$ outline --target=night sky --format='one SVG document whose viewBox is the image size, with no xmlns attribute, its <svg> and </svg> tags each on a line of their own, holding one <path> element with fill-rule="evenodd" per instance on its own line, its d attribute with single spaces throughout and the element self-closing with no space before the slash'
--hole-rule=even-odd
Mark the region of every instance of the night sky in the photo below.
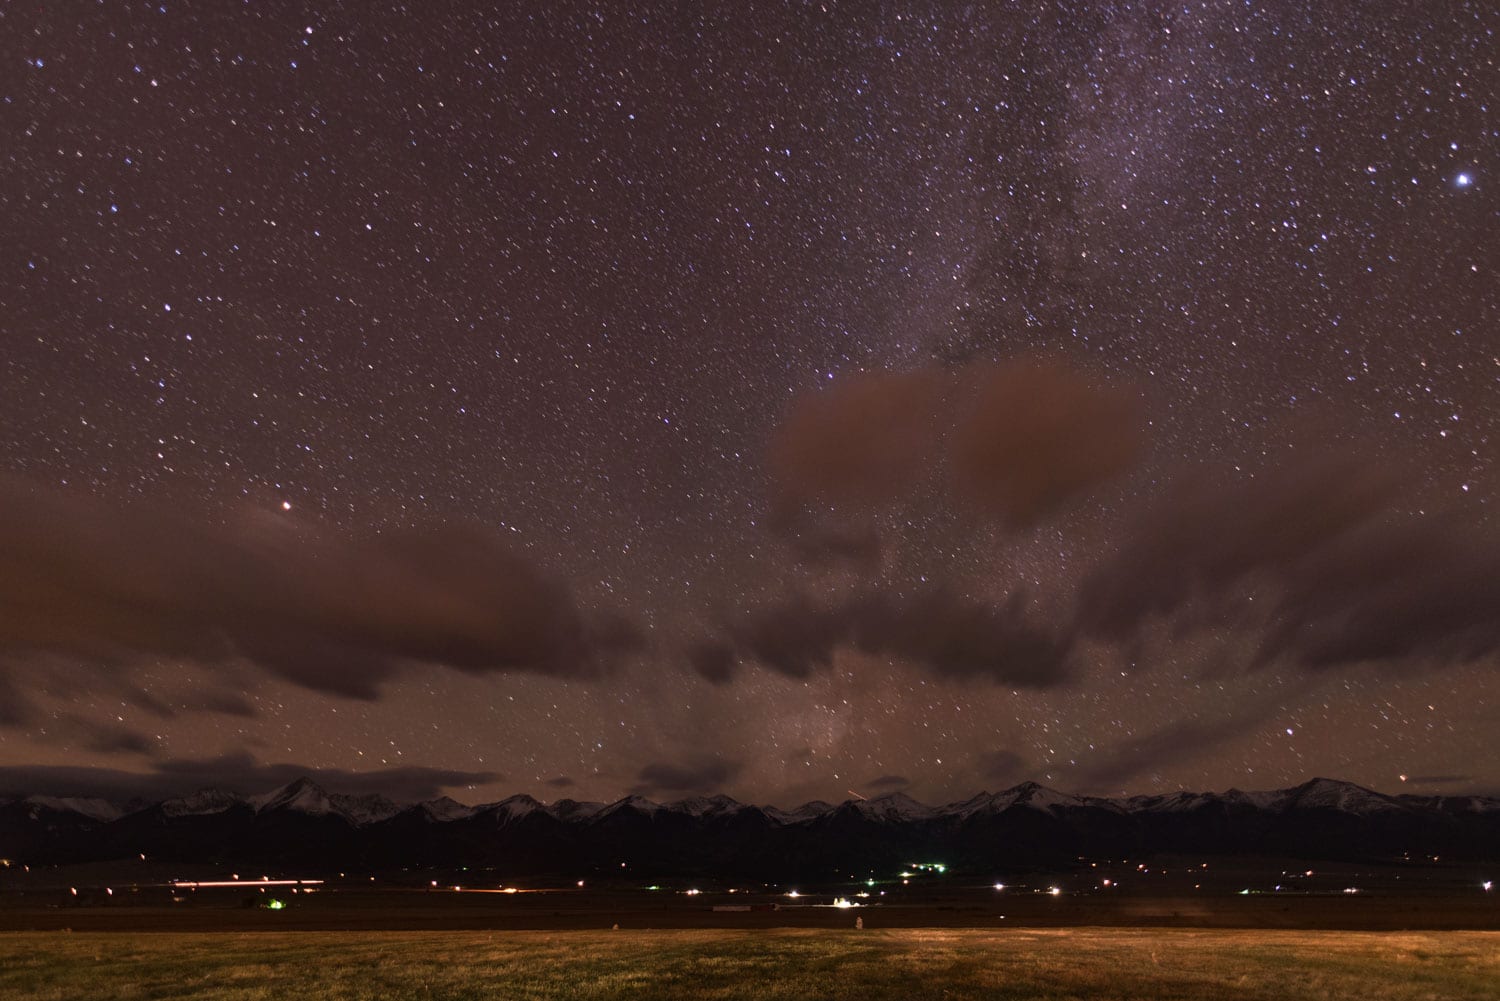
<svg viewBox="0 0 1500 1001">
<path fill-rule="evenodd" d="M 940 3 L 98 2 L 0 7 L 0 792 L 164 794 L 215 784 L 255 793 L 307 772 L 333 789 L 482 802 L 520 791 L 548 800 L 721 793 L 779 805 L 899 791 L 936 804 L 1031 779 L 1072 792 L 1285 787 L 1317 775 L 1424 794 L 1500 791 L 1500 680 L 1500 12 L 1489 2 Z"/>
</svg>

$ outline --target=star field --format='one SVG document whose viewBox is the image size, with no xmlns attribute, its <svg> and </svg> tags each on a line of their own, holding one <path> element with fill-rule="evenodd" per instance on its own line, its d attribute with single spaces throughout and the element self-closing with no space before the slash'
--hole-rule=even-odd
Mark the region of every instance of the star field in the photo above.
<svg viewBox="0 0 1500 1001">
<path fill-rule="evenodd" d="M 934 803 L 1030 778 L 1080 793 L 1283 786 L 1317 775 L 1428 792 L 1500 790 L 1492 716 L 1500 642 L 1497 444 L 1500 440 L 1500 15 L 1488 5 L 1198 0 L 1183 3 L 269 4 L 107 3 L 0 10 L 0 383 L 0 571 L 0 791 L 112 769 L 162 786 L 259 783 L 277 763 L 321 773 L 390 771 L 393 792 L 595 798 L 714 791 L 779 804 L 899 788 Z"/>
</svg>

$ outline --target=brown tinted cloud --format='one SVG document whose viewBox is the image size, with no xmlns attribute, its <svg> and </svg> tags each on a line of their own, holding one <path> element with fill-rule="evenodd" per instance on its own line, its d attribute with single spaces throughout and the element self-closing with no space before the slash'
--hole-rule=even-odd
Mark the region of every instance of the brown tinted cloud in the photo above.
<svg viewBox="0 0 1500 1001">
<path fill-rule="evenodd" d="M 1318 456 L 1223 483 L 1190 478 L 1173 487 L 1131 527 L 1122 546 L 1083 581 L 1077 613 L 1080 631 L 1099 638 L 1127 640 L 1154 618 L 1233 626 L 1255 631 L 1255 659 L 1319 668 L 1377 662 L 1417 666 L 1468 662 L 1500 652 L 1500 536 L 1460 504 L 1440 501 L 1400 463 L 1368 452 Z"/>
<path fill-rule="evenodd" d="M 725 626 L 722 636 L 692 649 L 689 662 L 708 680 L 722 683 L 732 678 L 737 664 L 750 661 L 790 677 L 804 677 L 832 667 L 835 651 L 845 648 L 913 663 L 936 675 L 952 678 L 977 678 L 1020 687 L 1048 688 L 1067 680 L 1069 642 L 1030 618 L 1025 598 L 1017 597 L 999 606 L 977 601 L 945 589 L 933 588 L 909 595 L 871 588 L 828 601 L 805 595 L 761 607 Z"/>
<path fill-rule="evenodd" d="M 640 637 L 627 622 L 585 617 L 564 588 L 481 529 L 447 527 L 425 532 L 394 532 L 357 541 L 279 520 L 258 518 L 217 526 L 191 525 L 167 512 L 144 508 L 114 508 L 74 494 L 0 480 L 0 655 L 10 659 L 52 655 L 113 664 L 154 657 L 210 663 L 243 659 L 310 689 L 371 699 L 380 685 L 410 663 L 435 663 L 470 672 L 518 670 L 579 677 L 598 675 L 611 656 L 639 645 Z"/>
<path fill-rule="evenodd" d="M 798 399 L 773 436 L 768 461 L 783 507 L 826 505 L 849 509 L 896 503 L 917 496 L 925 486 L 946 477 L 951 499 L 982 517 L 1017 526 L 1029 525 L 1133 466 L 1142 451 L 1142 412 L 1136 396 L 1099 383 L 1059 361 L 1042 359 L 971 365 L 961 369 L 861 375 Z"/>
</svg>

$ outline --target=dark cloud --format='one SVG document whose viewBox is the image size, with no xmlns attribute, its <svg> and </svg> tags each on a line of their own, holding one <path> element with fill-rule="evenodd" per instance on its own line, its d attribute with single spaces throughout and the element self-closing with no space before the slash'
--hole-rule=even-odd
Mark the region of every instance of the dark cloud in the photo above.
<svg viewBox="0 0 1500 1001">
<path fill-rule="evenodd" d="M 705 641 L 691 645 L 686 652 L 686 658 L 691 668 L 702 677 L 715 684 L 725 684 L 733 679 L 738 663 L 738 657 L 733 647 L 728 643 L 713 641 Z"/>
<path fill-rule="evenodd" d="M 1258 713 L 1254 718 L 1201 720 L 1191 719 L 1179 720 L 1145 734 L 1127 739 L 1102 751 L 1095 762 L 1084 764 L 1073 783 L 1080 792 L 1117 792 L 1130 780 L 1163 768 L 1178 767 L 1200 758 L 1203 753 L 1244 733 L 1259 721 Z"/>
<path fill-rule="evenodd" d="M 1223 483 L 1192 475 L 1182 477 L 1127 530 L 1125 543 L 1084 582 L 1079 603 L 1079 623 L 1089 633 L 1110 637 L 1129 636 L 1150 616 L 1171 614 L 1198 597 L 1216 598 L 1261 571 L 1285 571 L 1322 545 L 1382 511 L 1397 496 L 1402 480 L 1395 471 L 1348 456 L 1321 456 L 1316 460 Z"/>
<path fill-rule="evenodd" d="M 1001 365 L 972 365 L 959 370 L 864 374 L 798 400 L 774 434 L 767 461 L 779 491 L 779 507 L 797 512 L 809 506 L 870 506 L 910 499 L 946 467 L 954 497 L 981 515 L 1015 525 L 1027 525 L 1134 465 L 1142 448 L 1142 410 L 1133 396 L 1090 380 L 1057 360 L 1015 360 Z M 867 558 L 871 542 L 858 535 L 811 534 L 814 552 L 831 540 L 850 553 Z"/>
<path fill-rule="evenodd" d="M 130 683 L 128 679 L 115 679 L 122 697 L 131 704 L 163 719 L 174 719 L 186 714 L 213 712 L 247 718 L 256 715 L 255 706 L 244 695 L 226 688 L 202 685 L 163 696 Z M 96 672 L 102 687 L 109 683 Z M 249 679 L 243 679 L 248 686 Z"/>
<path fill-rule="evenodd" d="M 149 656 L 215 663 L 241 658 L 310 689 L 372 699 L 381 684 L 411 662 L 435 663 L 470 672 L 517 670 L 576 677 L 596 676 L 613 655 L 639 648 L 643 637 L 624 619 L 589 619 L 576 608 L 566 590 L 480 528 L 448 526 L 421 532 L 394 532 L 354 542 L 278 518 L 260 517 L 218 527 L 193 526 L 165 511 L 110 508 L 83 497 L 0 480 L 0 657 L 50 654 L 118 664 Z"/>
<path fill-rule="evenodd" d="M 767 463 L 785 502 L 795 507 L 805 502 L 875 504 L 892 502 L 905 494 L 928 469 L 938 441 L 945 377 L 939 372 L 919 371 L 902 373 L 869 373 L 845 379 L 826 389 L 799 397 L 772 436 Z"/>
<path fill-rule="evenodd" d="M 1027 760 L 1015 752 L 1003 749 L 983 753 L 977 757 L 976 764 L 984 781 L 1005 786 L 1013 785 L 1025 779 L 1031 770 Z"/>
<path fill-rule="evenodd" d="M 699 761 L 681 764 L 662 762 L 649 763 L 642 768 L 637 777 L 637 785 L 633 792 L 644 795 L 663 792 L 672 793 L 708 793 L 719 792 L 738 775 L 742 767 L 740 762 L 716 758 L 707 758 Z"/>
<path fill-rule="evenodd" d="M 940 587 L 906 595 L 866 589 L 832 602 L 801 596 L 761 608 L 726 628 L 726 636 L 707 665 L 714 669 L 731 660 L 751 660 L 791 677 L 804 677 L 831 666 L 836 649 L 844 647 L 913 662 L 935 674 L 952 678 L 983 678 L 1010 685 L 1045 689 L 1066 679 L 1069 643 L 1028 619 L 1024 600 L 1018 595 L 1001 606 L 977 602 Z M 693 664 L 702 671 L 702 657 Z M 723 674 L 706 675 L 712 680 Z"/>
<path fill-rule="evenodd" d="M 832 567 L 847 564 L 856 567 L 873 567 L 881 561 L 882 541 L 879 529 L 871 521 L 859 519 L 841 521 L 826 515 L 819 517 L 806 510 L 782 507 L 773 511 L 768 527 L 785 541 L 798 562 L 814 568 Z"/>
<path fill-rule="evenodd" d="M 866 783 L 867 787 L 873 790 L 879 789 L 884 790 L 903 788 L 910 785 L 910 779 L 906 776 L 895 774 L 887 774 L 870 780 Z"/>
<path fill-rule="evenodd" d="M 436 798 L 443 790 L 499 781 L 503 776 L 495 772 L 478 772 L 409 766 L 365 772 L 315 768 L 292 764 L 261 764 L 247 754 L 232 754 L 208 759 L 159 761 L 147 772 L 68 766 L 0 766 L 0 795 L 13 796 L 37 794 L 61 796 L 97 796 L 113 800 L 169 798 L 209 787 L 250 795 L 266 792 L 306 776 L 328 791 L 352 794 L 379 793 L 404 802 Z"/>
<path fill-rule="evenodd" d="M 1080 590 L 1078 624 L 1085 634 L 1119 640 L 1131 638 L 1153 617 L 1236 626 L 1259 634 L 1257 661 L 1282 660 L 1314 669 L 1381 661 L 1411 665 L 1469 662 L 1500 651 L 1500 536 L 1460 511 L 1425 500 L 1404 467 L 1391 460 L 1350 453 L 1318 457 L 1229 484 L 1190 480 L 1174 488 L 1132 528 L 1120 549 L 1088 576 Z"/>
<path fill-rule="evenodd" d="M 1435 514 L 1423 517 L 1367 524 L 1308 555 L 1286 576 L 1273 621 L 1258 651 L 1262 661 L 1286 658 L 1316 669 L 1361 663 L 1384 662 L 1415 666 L 1471 662 L 1500 652 L 1500 539 L 1483 527 Z"/>
<path fill-rule="evenodd" d="M 559 776 L 546 780 L 543 784 L 549 787 L 561 789 L 574 787 L 577 783 L 571 778 L 567 776 Z"/>
<path fill-rule="evenodd" d="M 214 712 L 247 718 L 256 714 L 255 706 L 244 696 L 232 692 L 203 689 L 185 694 L 179 705 L 181 709 L 191 712 L 196 711 Z"/>
<path fill-rule="evenodd" d="M 1143 448 L 1142 415 L 1139 400 L 1120 390 L 1104 386 L 1057 362 L 1035 361 L 976 367 L 964 375 L 971 388 L 961 407 L 948 450 L 955 495 L 985 514 L 1015 525 L 1032 524 L 1077 496 L 1133 468 Z"/>
<path fill-rule="evenodd" d="M 79 742 L 86 750 L 107 754 L 129 753 L 134 754 L 147 754 L 155 750 L 155 743 L 144 733 L 122 724 L 91 721 L 74 718 L 80 735 Z"/>
<path fill-rule="evenodd" d="M 1410 776 L 1405 780 L 1408 784 L 1417 785 L 1440 785 L 1471 784 L 1476 781 L 1476 776 L 1465 774 L 1437 774 L 1439 775 Z"/>
<path fill-rule="evenodd" d="M 36 710 L 34 703 L 25 695 L 11 677 L 0 668 L 0 726 L 17 726 L 27 724 L 35 718 Z"/>
<path fill-rule="evenodd" d="M 90 751 L 102 754 L 148 754 L 155 750 L 156 744 L 148 734 L 112 717 L 92 718 L 72 712 L 49 712 L 43 716 L 30 721 L 34 728 L 31 737 L 39 742 Z"/>
</svg>

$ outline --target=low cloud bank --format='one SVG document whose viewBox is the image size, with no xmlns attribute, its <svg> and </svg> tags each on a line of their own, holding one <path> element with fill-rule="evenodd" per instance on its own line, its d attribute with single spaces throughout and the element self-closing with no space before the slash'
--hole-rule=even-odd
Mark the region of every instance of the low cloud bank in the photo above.
<svg viewBox="0 0 1500 1001">
<path fill-rule="evenodd" d="M 566 589 L 482 528 L 449 526 L 350 539 L 268 516 L 222 525 L 195 525 L 169 512 L 140 507 L 118 508 L 83 496 L 0 479 L 0 658 L 52 656 L 122 664 L 144 658 L 175 658 L 207 664 L 243 659 L 312 690 L 365 699 L 376 698 L 381 684 L 414 663 L 440 664 L 466 672 L 524 671 L 570 677 L 597 677 L 614 657 L 641 647 L 642 635 L 630 622 L 583 615 Z"/>
</svg>

